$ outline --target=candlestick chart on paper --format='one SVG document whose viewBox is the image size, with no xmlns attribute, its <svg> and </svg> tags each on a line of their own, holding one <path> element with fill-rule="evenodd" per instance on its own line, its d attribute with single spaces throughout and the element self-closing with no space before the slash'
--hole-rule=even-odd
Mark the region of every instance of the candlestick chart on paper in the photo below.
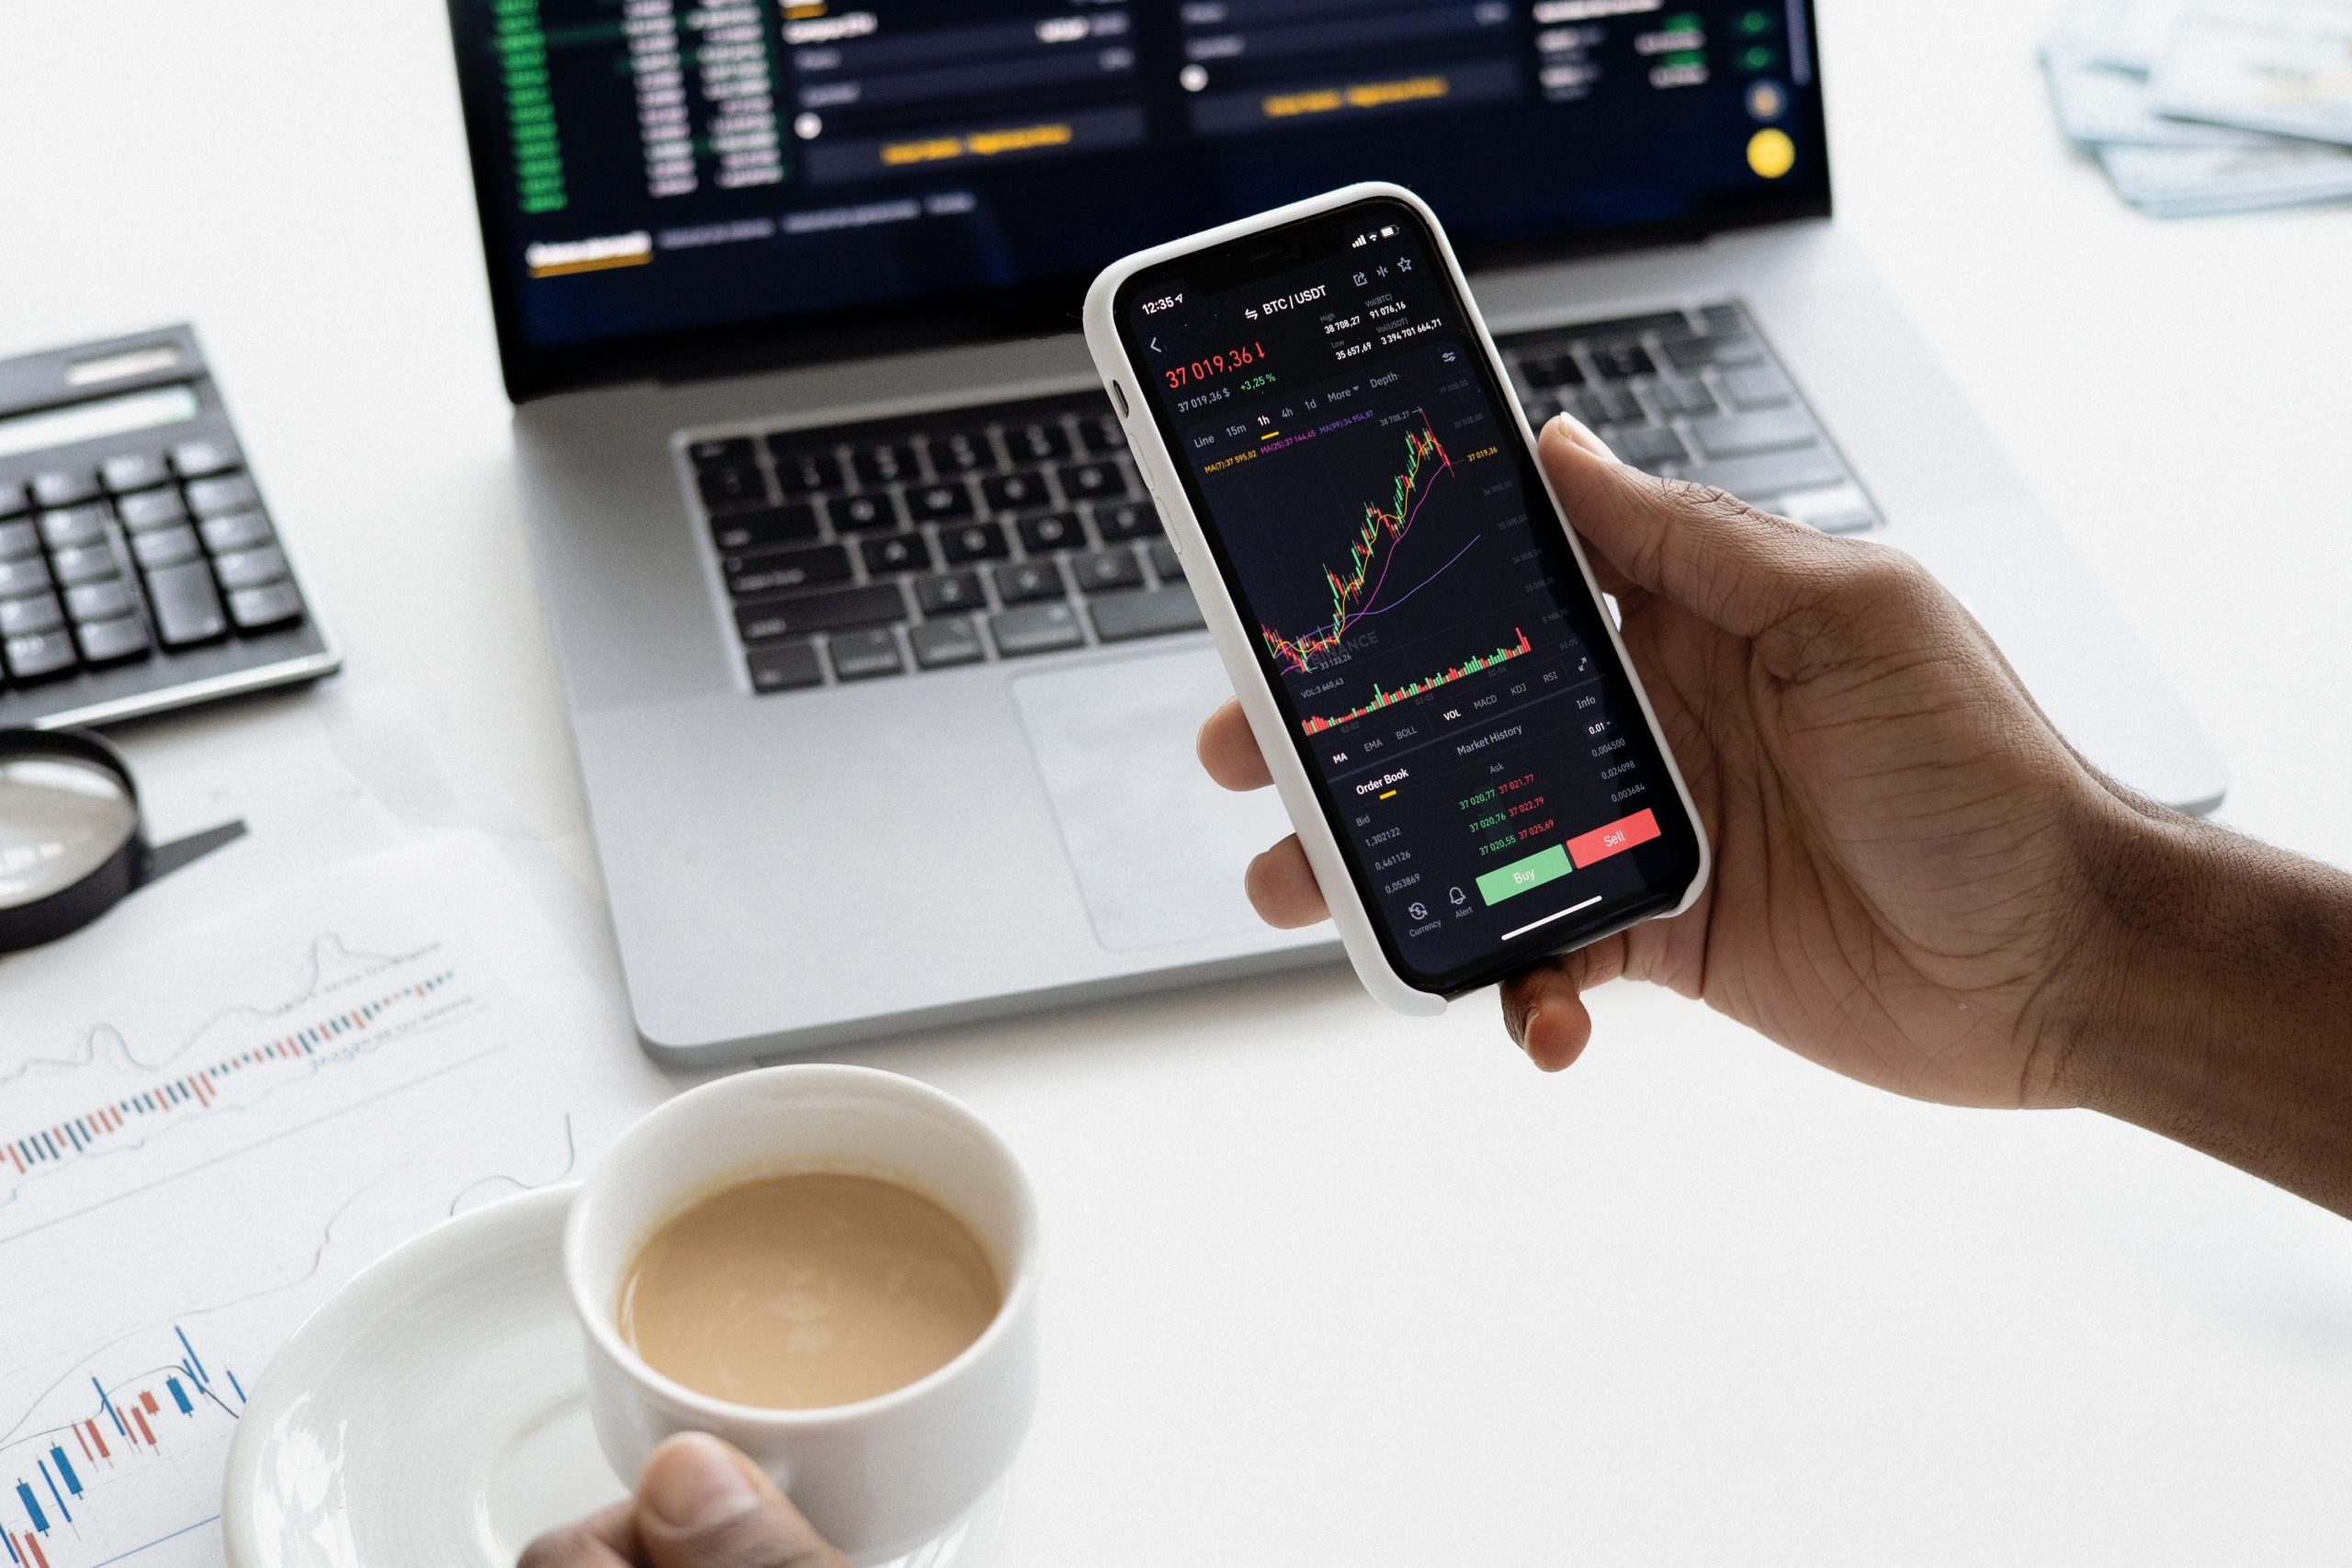
<svg viewBox="0 0 2352 1568">
<path fill-rule="evenodd" d="M 661 1092 L 619 1021 L 600 1034 L 598 1016 L 576 1000 L 578 964 L 510 872 L 462 843 L 399 850 L 132 951 L 40 952 L 8 960 L 9 1027 L 0 1033 L 0 1568 L 219 1568 L 221 1468 L 242 1414 L 285 1337 L 360 1268 L 449 1214 L 560 1179 Z"/>
</svg>

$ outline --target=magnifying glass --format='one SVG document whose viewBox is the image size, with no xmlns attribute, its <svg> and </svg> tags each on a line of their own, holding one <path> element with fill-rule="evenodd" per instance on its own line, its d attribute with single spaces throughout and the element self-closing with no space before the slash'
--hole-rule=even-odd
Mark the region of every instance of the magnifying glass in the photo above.
<svg viewBox="0 0 2352 1568">
<path fill-rule="evenodd" d="M 243 821 L 234 821 L 155 847 L 145 838 L 135 784 L 126 761 L 111 744 L 85 731 L 0 730 L 0 953 L 17 951 L 58 939 L 87 924 L 130 893 L 244 834 Z"/>
</svg>

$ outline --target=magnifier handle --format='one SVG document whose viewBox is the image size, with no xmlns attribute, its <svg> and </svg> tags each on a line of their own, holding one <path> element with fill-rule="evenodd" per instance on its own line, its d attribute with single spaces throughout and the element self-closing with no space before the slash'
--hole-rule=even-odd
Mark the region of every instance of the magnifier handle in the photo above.
<svg viewBox="0 0 2352 1568">
<path fill-rule="evenodd" d="M 166 844 L 151 847 L 133 872 L 131 886 L 135 887 L 145 886 L 243 836 L 248 829 L 240 818 L 182 838 Z"/>
</svg>

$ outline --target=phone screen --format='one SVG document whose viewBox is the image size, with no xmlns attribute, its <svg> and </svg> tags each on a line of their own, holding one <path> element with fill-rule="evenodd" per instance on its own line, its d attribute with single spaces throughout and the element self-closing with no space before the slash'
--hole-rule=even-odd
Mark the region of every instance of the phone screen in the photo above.
<svg viewBox="0 0 2352 1568">
<path fill-rule="evenodd" d="M 1137 274 L 1114 306 L 1145 400 L 1169 447 L 1393 967 L 1419 989 L 1458 991 L 1674 906 L 1699 871 L 1698 840 L 1474 324 L 1425 220 L 1405 204 L 1379 197 Z"/>
</svg>

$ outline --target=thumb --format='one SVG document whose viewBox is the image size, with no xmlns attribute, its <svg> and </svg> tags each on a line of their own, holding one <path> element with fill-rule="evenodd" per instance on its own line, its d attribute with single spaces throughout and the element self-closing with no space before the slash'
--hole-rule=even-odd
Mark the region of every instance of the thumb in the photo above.
<svg viewBox="0 0 2352 1568">
<path fill-rule="evenodd" d="M 1539 443 L 1543 465 L 1569 523 L 1623 579 L 1738 637 L 1753 637 L 1808 601 L 1833 575 L 1841 558 L 1838 543 L 1803 525 L 1758 512 L 1721 491 L 1647 475 L 1578 440 L 1566 415 L 1546 424 Z"/>
<path fill-rule="evenodd" d="M 650 1568 L 844 1568 L 843 1559 L 818 1535 L 789 1501 L 739 1451 L 711 1436 L 691 1432 L 668 1438 L 651 1455 L 639 1480 L 636 1508 L 637 1533 Z"/>
</svg>

